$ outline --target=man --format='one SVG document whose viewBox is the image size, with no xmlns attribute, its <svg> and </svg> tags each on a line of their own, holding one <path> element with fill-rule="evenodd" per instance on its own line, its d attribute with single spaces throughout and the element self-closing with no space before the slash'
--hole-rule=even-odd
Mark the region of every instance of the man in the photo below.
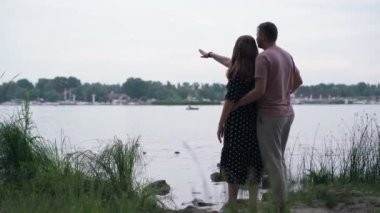
<svg viewBox="0 0 380 213">
<path fill-rule="evenodd" d="M 256 84 L 254 89 L 238 101 L 235 108 L 245 105 L 254 101 L 258 100 L 258 108 L 257 131 L 260 149 L 262 154 L 262 160 L 268 172 L 273 192 L 273 198 L 280 212 L 285 211 L 286 191 L 286 167 L 284 157 L 285 148 L 287 143 L 289 133 L 294 117 L 294 112 L 290 100 L 290 94 L 296 90 L 302 83 L 300 74 L 290 54 L 276 45 L 276 42 L 278 33 L 277 28 L 273 23 L 266 22 L 259 25 L 257 31 L 257 39 L 258 47 L 265 50 L 260 53 L 256 59 L 255 80 Z"/>
<path fill-rule="evenodd" d="M 234 109 L 258 100 L 257 134 L 263 162 L 265 167 L 268 172 L 273 192 L 273 196 L 276 206 L 280 212 L 285 212 L 286 192 L 286 167 L 284 158 L 284 154 L 291 125 L 294 119 L 294 112 L 290 100 L 290 94 L 294 92 L 302 83 L 302 79 L 298 70 L 290 54 L 276 45 L 278 33 L 277 28 L 272 22 L 266 22 L 259 25 L 257 29 L 257 39 L 258 47 L 265 50 L 259 54 L 256 59 L 255 72 L 255 88 L 238 101 L 237 101 Z M 211 57 L 228 67 L 230 59 L 211 52 L 207 54 L 201 50 L 202 57 Z"/>
</svg>

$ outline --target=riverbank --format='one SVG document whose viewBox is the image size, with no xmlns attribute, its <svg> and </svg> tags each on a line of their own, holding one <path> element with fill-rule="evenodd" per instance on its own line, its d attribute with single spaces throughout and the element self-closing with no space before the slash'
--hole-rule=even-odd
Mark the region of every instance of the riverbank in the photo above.
<svg viewBox="0 0 380 213">
<path fill-rule="evenodd" d="M 332 146 L 327 145 L 320 151 L 312 149 L 301 156 L 302 162 L 299 166 L 297 174 L 292 174 L 292 179 L 294 184 L 299 184 L 298 189 L 289 193 L 289 204 L 301 210 L 296 212 L 316 210 L 314 212 L 380 212 L 380 127 L 376 115 L 365 114 L 358 117 L 356 123 L 351 127 L 351 131 L 345 135 L 345 145 L 338 145 Z"/>
<path fill-rule="evenodd" d="M 65 144 L 50 144 L 41 137 L 32 133 L 32 123 L 27 102 L 20 113 L 5 121 L 0 122 L 0 212 L 96 212 L 165 212 L 156 198 L 153 190 L 144 182 L 136 177 L 141 165 L 141 152 L 138 139 L 132 139 L 125 143 L 116 137 L 113 143 L 105 147 L 97 153 L 90 151 L 80 151 L 65 153 L 59 148 Z"/>
<path fill-rule="evenodd" d="M 292 210 L 291 212 L 337 212 L 380 212 L 380 188 L 378 183 L 348 183 L 344 184 L 340 183 L 330 183 L 326 184 L 320 184 L 309 186 L 297 192 L 289 192 L 289 206 L 291 206 Z"/>
</svg>

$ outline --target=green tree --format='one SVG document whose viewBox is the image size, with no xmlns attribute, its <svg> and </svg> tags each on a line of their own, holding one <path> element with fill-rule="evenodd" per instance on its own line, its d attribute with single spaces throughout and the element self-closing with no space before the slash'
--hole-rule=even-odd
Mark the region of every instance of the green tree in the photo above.
<svg viewBox="0 0 380 213">
<path fill-rule="evenodd" d="M 27 90 L 31 90 L 35 88 L 34 87 L 33 82 L 32 84 L 29 80 L 25 79 L 21 79 L 16 82 L 16 83 L 19 87 Z"/>
<path fill-rule="evenodd" d="M 56 92 L 60 93 L 64 93 L 62 92 L 66 89 L 69 88 L 68 82 L 67 78 L 63 77 L 55 77 L 52 82 L 54 88 Z"/>
<path fill-rule="evenodd" d="M 81 86 L 81 81 L 78 79 L 74 77 L 72 77 L 70 76 L 67 80 L 67 84 L 68 88 L 77 88 Z"/>
<path fill-rule="evenodd" d="M 132 98 L 139 99 L 145 96 L 147 92 L 147 85 L 142 79 L 138 78 L 129 78 L 122 86 L 122 91 L 126 94 Z"/>
</svg>

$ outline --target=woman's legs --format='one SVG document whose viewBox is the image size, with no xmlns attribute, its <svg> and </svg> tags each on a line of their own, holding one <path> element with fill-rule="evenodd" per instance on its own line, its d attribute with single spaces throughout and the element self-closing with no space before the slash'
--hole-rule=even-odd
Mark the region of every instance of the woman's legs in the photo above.
<svg viewBox="0 0 380 213">
<path fill-rule="evenodd" d="M 235 205 L 237 202 L 237 196 L 239 188 L 239 184 L 234 184 L 228 183 L 228 203 L 232 205 Z"/>
<path fill-rule="evenodd" d="M 221 212 L 235 212 L 235 211 L 237 207 L 237 196 L 239 188 L 239 184 L 236 184 L 228 183 L 228 202 L 224 205 L 220 211 Z"/>
<path fill-rule="evenodd" d="M 228 208 L 233 208 L 231 209 L 237 208 L 237 196 L 240 184 L 230 184 L 229 182 L 228 187 L 228 202 L 227 204 Z M 257 183 L 255 183 L 249 185 L 249 198 L 248 207 L 251 211 L 252 210 L 256 211 L 257 207 L 257 201 L 258 191 L 259 187 Z"/>
</svg>

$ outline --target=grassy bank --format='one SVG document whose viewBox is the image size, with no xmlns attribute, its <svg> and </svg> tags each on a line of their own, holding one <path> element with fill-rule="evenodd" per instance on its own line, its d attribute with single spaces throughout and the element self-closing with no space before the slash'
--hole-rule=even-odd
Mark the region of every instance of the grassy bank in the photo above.
<svg viewBox="0 0 380 213">
<path fill-rule="evenodd" d="M 16 116 L 0 123 L 0 212 L 112 212 L 163 212 L 151 190 L 135 176 L 142 167 L 138 139 L 133 139 L 125 143 L 116 137 L 113 143 L 96 153 L 89 151 L 65 153 L 38 136 L 33 135 L 28 104 L 25 104 L 21 112 Z"/>
<path fill-rule="evenodd" d="M 380 183 L 380 128 L 377 120 L 376 115 L 370 115 L 366 114 L 357 118 L 354 125 L 345 134 L 342 144 L 335 144 L 335 147 L 326 145 L 322 150 L 313 150 L 307 155 L 303 157 L 302 174 L 300 178 L 301 182 L 317 184 L 334 182 L 347 183 Z"/>
<path fill-rule="evenodd" d="M 289 202 L 290 206 L 296 206 L 300 204 L 315 208 L 324 208 L 339 212 L 349 211 L 354 212 L 361 208 L 363 212 L 380 212 L 380 127 L 375 115 L 366 114 L 361 116 L 357 115 L 354 125 L 349 129 L 345 133 L 341 144 L 334 138 L 326 145 L 321 149 L 312 149 L 302 155 L 296 174 L 289 174 L 292 178 L 290 182 L 297 186 L 297 190 L 289 192 Z"/>
</svg>

